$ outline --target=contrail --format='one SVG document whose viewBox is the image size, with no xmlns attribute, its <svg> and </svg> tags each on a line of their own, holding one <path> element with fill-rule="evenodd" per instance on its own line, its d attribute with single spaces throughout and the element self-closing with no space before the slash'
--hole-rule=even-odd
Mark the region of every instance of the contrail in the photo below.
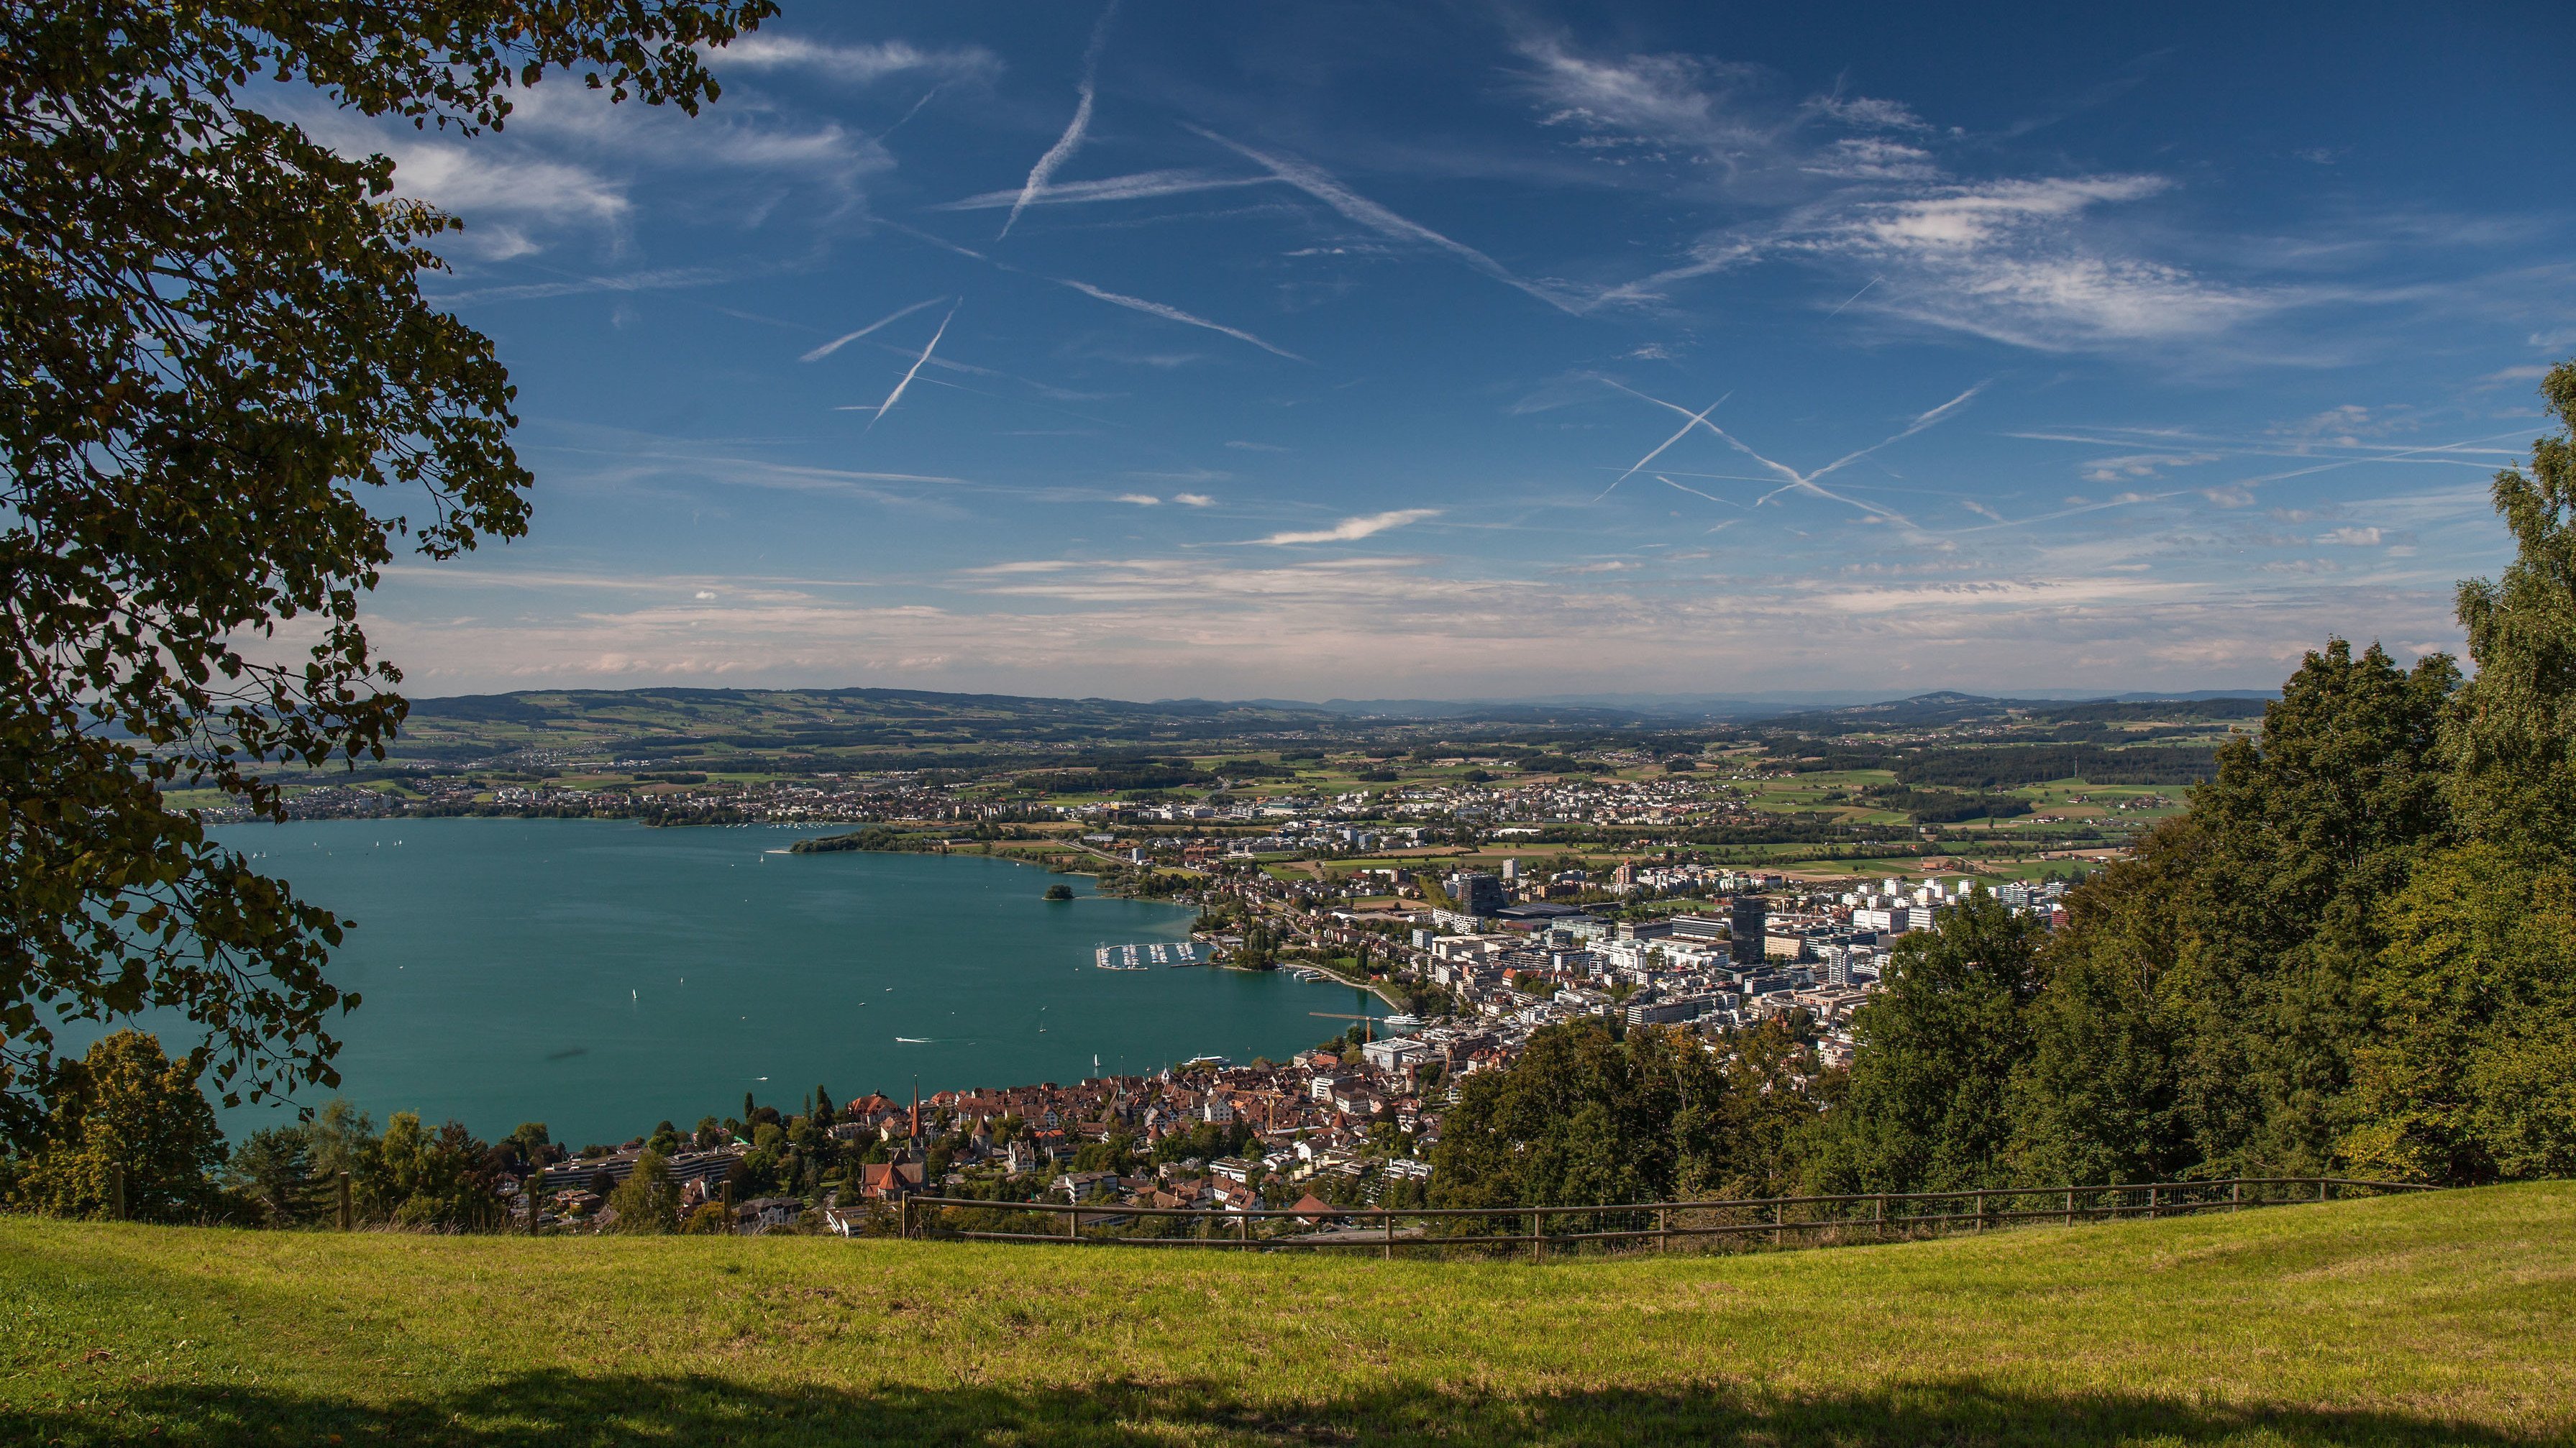
<svg viewBox="0 0 2576 1448">
<path fill-rule="evenodd" d="M 1701 490 L 1680 484 L 1661 474 L 1654 474 L 1655 478 L 1669 486 L 1689 494 L 1720 504 L 1740 508 L 1744 506 L 1731 500 L 1707 493 Z"/>
<path fill-rule="evenodd" d="M 996 240 L 1004 239 L 1024 208 L 1043 190 L 1056 170 L 1073 155 L 1085 137 L 1094 109 L 1098 66 L 1110 24 L 1117 11 L 1117 0 L 1112 0 L 1096 23 L 1083 59 L 1076 112 L 1062 135 L 1041 157 L 1033 167 Z"/>
<path fill-rule="evenodd" d="M 916 116 L 946 85 L 944 81 L 934 85 L 892 126 L 876 138 L 881 142 L 889 137 Z"/>
<path fill-rule="evenodd" d="M 1248 332 L 1205 319 L 1170 306 L 1109 291 L 1078 280 L 1047 276 L 991 257 L 891 219 L 880 217 L 877 223 L 924 242 L 967 257 L 1009 274 L 1036 277 L 1083 293 L 1098 300 L 1166 319 L 1219 332 L 1293 361 L 1308 362 L 1306 358 L 1276 346 Z"/>
<path fill-rule="evenodd" d="M 1828 319 L 1836 316 L 1877 284 L 1883 279 L 1874 275 L 1871 280 L 1828 314 Z"/>
<path fill-rule="evenodd" d="M 870 431 L 900 398 L 923 366 L 928 361 L 954 314 L 956 308 L 952 307 L 950 313 L 945 316 L 928 344 L 884 402 L 879 405 L 866 430 Z"/>
<path fill-rule="evenodd" d="M 1917 417 L 1907 428 L 1879 443 L 1844 456 L 1812 473 L 1804 473 L 1761 454 L 1700 414 L 1696 416 L 1680 405 L 1648 395 L 1603 376 L 1607 384 L 1693 420 L 1693 425 L 1707 429 L 1739 452 L 1785 479 L 1784 485 L 1756 500 L 1757 507 L 1787 491 L 1802 490 L 1921 532 L 1920 527 L 1901 514 L 1822 487 L 1815 479 L 1903 438 L 1930 427 L 1989 385 L 1982 382 L 1959 396 Z"/>
<path fill-rule="evenodd" d="M 813 362 L 829 355 L 851 342 L 861 339 L 895 321 L 942 301 L 945 297 L 936 297 L 905 307 L 875 322 L 819 346 L 799 356 L 801 362 Z"/>
<path fill-rule="evenodd" d="M 1169 320 L 1210 330 L 1235 338 L 1287 359 L 1305 362 L 1309 359 L 1274 345 L 1248 332 L 1193 315 L 1177 308 L 1139 298 L 1116 293 L 1074 279 L 1050 278 L 1059 284 L 1106 302 Z"/>
<path fill-rule="evenodd" d="M 1269 155 L 1201 127 L 1191 126 L 1190 130 L 1262 166 L 1280 181 L 1307 193 L 1354 222 L 1391 237 L 1425 243 L 1453 254 L 1481 273 L 1570 314 L 1580 315 L 1582 310 L 1547 289 L 1519 277 L 1486 254 L 1410 220 L 1350 190 L 1330 174 L 1307 162 Z"/>
<path fill-rule="evenodd" d="M 1689 433 L 1694 426 L 1704 422 L 1709 413 L 1731 396 L 1731 391 L 1697 414 L 1684 414 L 1688 419 L 1678 431 L 1613 480 L 1595 500 L 1599 501 L 1604 498 L 1629 476 L 1640 470 Z"/>
<path fill-rule="evenodd" d="M 1991 383 L 1982 381 L 1949 401 L 1918 416 L 1904 429 L 1879 443 L 1847 455 L 1808 475 L 1810 479 L 1826 475 L 1850 463 L 1935 425 L 1983 391 Z"/>
</svg>

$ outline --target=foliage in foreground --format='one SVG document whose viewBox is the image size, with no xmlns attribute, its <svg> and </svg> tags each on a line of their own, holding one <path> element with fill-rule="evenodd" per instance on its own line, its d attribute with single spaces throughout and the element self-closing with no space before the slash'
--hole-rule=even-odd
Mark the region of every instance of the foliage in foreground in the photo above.
<svg viewBox="0 0 2576 1448">
<path fill-rule="evenodd" d="M 611 97 L 695 109 L 718 89 L 699 56 L 775 12 L 771 0 L 486 1 L 446 5 L 320 4 L 305 0 L 0 0 L 0 518 L 0 1093 L 0 1134 L 26 1143 L 54 1094 L 51 1023 L 177 1006 L 208 1031 L 216 1049 L 201 1062 L 228 1099 L 335 1080 L 328 1015 L 345 1001 L 323 971 L 342 924 L 207 838 L 197 815 L 165 804 L 164 786 L 217 788 L 283 819 L 270 765 L 380 757 L 404 713 L 397 670 L 373 655 L 358 609 L 402 537 L 435 559 L 524 533 L 530 478 L 508 444 L 513 390 L 489 340 L 422 298 L 416 281 L 456 219 L 393 195 L 393 161 L 338 155 L 292 119 L 299 96 L 469 134 L 504 124 L 514 91 L 568 69 Z"/>
</svg>

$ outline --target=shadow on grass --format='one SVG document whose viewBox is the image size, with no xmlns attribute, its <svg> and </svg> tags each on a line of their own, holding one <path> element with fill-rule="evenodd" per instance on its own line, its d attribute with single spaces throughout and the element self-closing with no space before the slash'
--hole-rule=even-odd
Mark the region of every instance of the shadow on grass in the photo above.
<svg viewBox="0 0 2576 1448">
<path fill-rule="evenodd" d="M 524 1445 L 689 1444 L 1124 1444 L 1147 1440 L 1258 1444 L 1442 1442 L 1452 1444 L 1745 1445 L 2078 1445 L 2111 1443 L 2314 1445 L 2518 1445 L 2542 1440 L 2396 1413 L 2212 1407 L 2138 1396 L 2050 1396 L 1994 1390 L 1971 1382 L 1925 1382 L 1873 1393 L 1772 1398 L 1720 1385 L 1692 1391 L 1602 1391 L 1498 1397 L 1408 1386 L 1315 1402 L 1255 1401 L 1221 1384 L 1109 1382 L 1054 1390 L 769 1388 L 706 1377 L 588 1376 L 551 1372 L 516 1376 L 453 1395 L 370 1404 L 215 1386 L 144 1388 L 117 1397 L 114 1408 L 36 1412 L 0 1430 L 7 1441 L 85 1445 L 113 1442 Z"/>
</svg>

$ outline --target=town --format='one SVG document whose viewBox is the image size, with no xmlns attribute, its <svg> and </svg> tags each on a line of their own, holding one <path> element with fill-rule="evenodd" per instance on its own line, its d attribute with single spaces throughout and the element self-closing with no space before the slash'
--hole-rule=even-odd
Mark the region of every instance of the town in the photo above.
<svg viewBox="0 0 2576 1448">
<path fill-rule="evenodd" d="M 1497 872 L 1460 871 L 1435 879 L 1392 870 L 1384 883 L 1439 905 L 1353 904 L 1244 866 L 1214 865 L 1203 893 L 1210 917 L 1238 927 L 1203 935 L 1218 958 L 1352 982 L 1412 1010 L 1356 1020 L 1333 1041 L 1279 1061 L 1203 1058 L 1153 1074 L 934 1093 L 905 1103 L 877 1093 L 836 1104 L 819 1089 L 790 1114 L 746 1100 L 745 1115 L 577 1153 L 547 1143 L 529 1171 L 494 1182 L 530 1227 L 602 1231 L 617 1226 L 617 1191 L 646 1161 L 677 1190 L 676 1213 L 695 1230 L 884 1232 L 889 1208 L 911 1195 L 991 1201 L 999 1221 L 1013 1202 L 1095 1203 L 1102 1229 L 1131 1225 L 1117 1207 L 1296 1214 L 1261 1231 L 1301 1230 L 1346 1207 L 1419 1205 L 1425 1198 L 1444 1110 L 1468 1076 L 1509 1066 L 1537 1030 L 1594 1017 L 1616 1030 L 1670 1028 L 1712 1054 L 1730 1051 L 1738 1032 L 1775 1020 L 1810 1048 L 1818 1070 L 1849 1066 L 1853 1015 L 1879 980 L 1898 937 L 1927 929 L 1980 885 L 1962 878 L 1882 879 L 1837 892 L 1796 887 L 1778 875 L 1624 862 L 1596 883 L 1577 870 L 1528 874 L 1509 856 Z M 2004 884 L 1991 892 L 2004 909 L 2061 924 L 2064 883 Z M 1637 917 L 1562 903 L 1574 891 L 1611 901 L 1651 897 L 1658 908 Z"/>
</svg>

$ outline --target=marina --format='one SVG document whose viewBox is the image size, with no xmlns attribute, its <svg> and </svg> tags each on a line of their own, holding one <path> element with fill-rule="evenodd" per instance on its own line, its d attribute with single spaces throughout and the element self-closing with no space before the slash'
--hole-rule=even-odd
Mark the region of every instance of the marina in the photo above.
<svg viewBox="0 0 2576 1448">
<path fill-rule="evenodd" d="M 1122 971 L 1146 970 L 1156 966 L 1176 968 L 1207 963 L 1208 958 L 1195 941 L 1151 942 L 1118 945 L 1101 945 L 1095 949 L 1095 966 L 1101 970 Z"/>
</svg>

